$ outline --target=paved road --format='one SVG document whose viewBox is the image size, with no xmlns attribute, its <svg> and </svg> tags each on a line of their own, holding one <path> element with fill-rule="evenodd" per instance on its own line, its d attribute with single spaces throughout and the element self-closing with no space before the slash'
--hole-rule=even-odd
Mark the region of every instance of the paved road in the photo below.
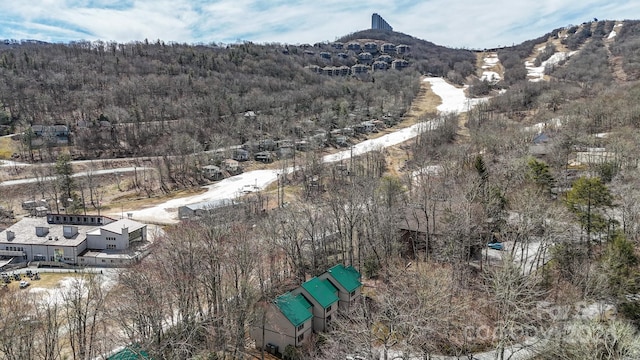
<svg viewBox="0 0 640 360">
<path fill-rule="evenodd" d="M 108 169 L 79 172 L 72 175 L 74 177 L 83 177 L 89 175 L 95 175 L 114 174 L 146 170 L 155 170 L 154 168 L 142 167 L 126 167 L 122 168 Z M 56 179 L 52 176 L 48 176 L 40 179 L 36 178 L 19 179 L 17 180 L 11 180 L 0 182 L 0 186 L 9 186 L 36 183 L 39 181 L 51 181 Z"/>
</svg>

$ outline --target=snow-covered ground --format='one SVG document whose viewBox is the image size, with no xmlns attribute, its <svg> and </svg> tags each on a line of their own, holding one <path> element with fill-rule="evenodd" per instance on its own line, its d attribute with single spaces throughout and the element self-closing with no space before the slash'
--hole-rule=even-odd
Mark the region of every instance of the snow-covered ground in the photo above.
<svg viewBox="0 0 640 360">
<path fill-rule="evenodd" d="M 148 208 L 136 211 L 130 211 L 134 219 L 142 221 L 147 221 L 161 223 L 174 223 L 178 221 L 178 216 L 177 211 L 179 207 L 191 204 L 206 202 L 212 202 L 225 199 L 236 199 L 241 193 L 241 189 L 249 186 L 253 186 L 262 189 L 276 180 L 278 175 L 283 170 L 254 170 L 224 179 L 216 183 L 205 186 L 208 192 L 192 196 L 181 198 L 173 199 L 161 204 Z"/>
<path fill-rule="evenodd" d="M 440 174 L 444 171 L 444 169 L 442 165 L 429 165 L 424 167 L 413 172 L 412 173 L 412 178 L 414 179 L 418 179 L 422 176 L 436 176 Z"/>
<path fill-rule="evenodd" d="M 621 23 L 617 23 L 619 24 L 614 25 L 614 30 L 611 31 L 607 37 L 608 40 L 615 38 L 617 36 L 617 32 L 616 32 L 615 28 L 621 27 L 624 25 Z"/>
<path fill-rule="evenodd" d="M 482 75 L 480 78 L 481 81 L 486 81 L 490 83 L 494 84 L 501 80 L 501 79 L 500 75 L 496 72 L 492 71 L 483 71 Z"/>
<path fill-rule="evenodd" d="M 499 61 L 498 55 L 496 54 L 489 54 L 483 58 L 483 62 L 482 69 L 490 69 L 498 65 Z"/>
<path fill-rule="evenodd" d="M 77 286 L 79 287 L 83 285 L 84 280 L 81 278 L 70 276 L 62 278 L 58 283 L 58 286 L 53 288 L 48 288 L 38 287 L 38 281 L 31 281 L 31 286 L 27 289 L 30 293 L 39 295 L 39 301 L 44 303 L 53 304 L 60 304 L 64 303 L 64 296 Z M 119 270 L 115 268 L 105 268 L 100 270 L 102 273 L 94 275 L 99 277 L 101 287 L 108 289 L 115 286 Z"/>
<path fill-rule="evenodd" d="M 178 221 L 178 208 L 187 205 L 208 202 L 213 202 L 226 199 L 234 199 L 241 195 L 243 188 L 250 187 L 258 189 L 263 189 L 276 180 L 283 169 L 277 170 L 257 170 L 248 172 L 222 180 L 214 184 L 206 186 L 207 191 L 201 194 L 177 199 L 173 199 L 159 205 L 136 211 L 130 211 L 135 220 L 159 223 L 174 223 Z M 416 137 L 422 131 L 423 127 L 438 127 L 437 123 L 430 122 L 426 124 L 417 124 L 385 135 L 378 138 L 366 140 L 353 146 L 349 149 L 322 157 L 324 162 L 336 162 L 374 150 L 396 145 Z M 464 92 L 465 88 L 458 88 L 448 83 L 442 78 L 429 77 L 423 80 L 431 84 L 432 91 L 441 98 L 442 102 L 436 109 L 441 112 L 463 112 L 468 110 L 479 103 L 487 100 L 486 98 L 478 99 L 470 99 L 466 97 Z M 288 167 L 284 172 L 290 173 L 294 168 Z"/>
<path fill-rule="evenodd" d="M 431 77 L 423 80 L 431 84 L 431 90 L 442 99 L 442 104 L 437 107 L 437 110 L 444 113 L 451 112 L 459 113 L 467 111 L 478 104 L 487 101 L 489 98 L 474 98 L 476 99 L 467 98 L 464 91 L 467 87 L 459 88 L 447 83 L 443 78 Z"/>
<path fill-rule="evenodd" d="M 550 58 L 543 62 L 537 68 L 532 61 L 526 61 L 525 64 L 528 74 L 529 81 L 536 82 L 543 80 L 544 76 L 544 72 L 547 65 L 554 65 L 559 63 L 569 58 L 577 52 L 574 51 L 569 52 L 557 52 L 553 54 Z"/>
<path fill-rule="evenodd" d="M 501 77 L 499 73 L 495 71 L 497 66 L 500 62 L 498 57 L 496 53 L 492 53 L 487 55 L 483 58 L 483 65 L 481 66 L 483 70 L 482 74 L 480 78 L 481 81 L 487 81 L 494 84 L 501 80 Z"/>
<path fill-rule="evenodd" d="M 13 161 L 9 160 L 0 160 L 0 167 L 15 167 L 19 166 L 20 167 L 25 166 L 29 166 L 29 164 L 18 162 Z"/>
<path fill-rule="evenodd" d="M 537 123 L 531 126 L 525 127 L 523 129 L 524 132 L 528 132 L 532 133 L 539 134 L 548 129 L 556 129 L 562 126 L 562 120 L 559 118 L 554 118 L 550 120 L 549 121 Z"/>
</svg>

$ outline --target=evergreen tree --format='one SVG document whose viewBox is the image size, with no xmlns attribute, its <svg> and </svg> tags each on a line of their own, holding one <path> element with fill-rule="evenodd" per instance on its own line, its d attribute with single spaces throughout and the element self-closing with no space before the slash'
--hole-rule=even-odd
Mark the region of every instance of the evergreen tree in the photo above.
<svg viewBox="0 0 640 360">
<path fill-rule="evenodd" d="M 56 161 L 55 170 L 58 184 L 65 197 L 66 195 L 65 201 L 68 201 L 68 199 L 73 199 L 73 191 L 75 187 L 73 176 L 73 171 L 69 154 L 61 154 Z"/>
<path fill-rule="evenodd" d="M 588 178 L 581 176 L 573 185 L 571 190 L 567 194 L 566 203 L 571 212 L 576 214 L 583 229 L 586 233 L 587 242 L 590 243 L 592 233 L 599 233 L 607 229 L 607 227 L 616 220 L 606 219 L 603 212 L 604 208 L 609 208 L 613 206 L 613 198 L 609 189 L 603 183 L 600 178 L 596 177 Z"/>
</svg>

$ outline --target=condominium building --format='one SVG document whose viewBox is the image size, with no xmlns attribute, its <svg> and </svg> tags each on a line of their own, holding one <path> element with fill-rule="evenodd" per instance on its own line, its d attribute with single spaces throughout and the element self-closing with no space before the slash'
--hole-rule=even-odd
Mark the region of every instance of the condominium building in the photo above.
<svg viewBox="0 0 640 360">
<path fill-rule="evenodd" d="M 376 29 L 388 31 L 393 31 L 393 29 L 381 16 L 376 13 L 372 13 L 372 29 Z"/>
</svg>

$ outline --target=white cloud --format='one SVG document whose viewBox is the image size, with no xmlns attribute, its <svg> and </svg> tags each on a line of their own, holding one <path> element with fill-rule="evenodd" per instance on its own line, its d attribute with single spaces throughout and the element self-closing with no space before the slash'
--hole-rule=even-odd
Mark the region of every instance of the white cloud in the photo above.
<svg viewBox="0 0 640 360">
<path fill-rule="evenodd" d="M 333 40 L 337 37 L 370 27 L 370 14 L 377 12 L 397 30 L 435 43 L 452 47 L 484 48 L 517 43 L 540 36 L 556 28 L 597 18 L 622 20 L 633 14 L 640 14 L 640 3 L 634 2 L 587 0 L 580 2 L 565 0 L 514 1 L 510 0 L 432 0 L 424 2 L 374 0 L 364 3 L 329 0 L 322 2 L 306 0 L 277 1 L 249 0 L 221 0 L 217 1 L 197 0 L 122 0 L 117 2 L 102 0 L 33 0 L 28 2 L 15 1 L 0 14 L 0 38 L 35 38 L 48 41 L 69 41 L 83 39 L 91 40 L 96 39 L 126 41 L 147 39 L 186 42 L 231 42 L 239 39 L 260 42 L 309 43 Z"/>
</svg>

